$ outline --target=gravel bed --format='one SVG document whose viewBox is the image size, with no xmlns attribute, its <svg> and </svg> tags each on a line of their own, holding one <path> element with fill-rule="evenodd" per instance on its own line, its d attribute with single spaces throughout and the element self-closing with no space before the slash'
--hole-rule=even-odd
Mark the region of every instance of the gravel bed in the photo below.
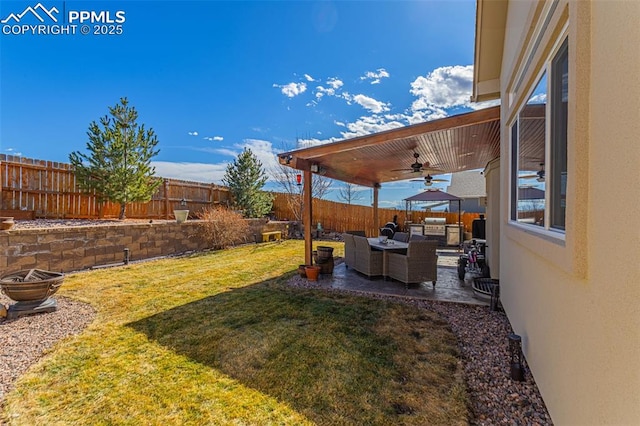
<svg viewBox="0 0 640 426">
<path fill-rule="evenodd" d="M 552 421 L 529 369 L 525 366 L 525 381 L 519 382 L 511 380 L 510 373 L 508 344 L 506 336 L 513 331 L 505 313 L 492 311 L 488 307 L 455 303 L 412 299 L 383 295 L 368 296 L 374 298 L 400 301 L 438 313 L 449 323 L 452 331 L 457 336 L 464 366 L 466 384 L 470 398 L 472 415 L 471 424 L 476 425 L 553 425 Z M 315 283 L 296 276 L 289 281 L 289 285 L 297 287 L 322 289 L 332 292 L 362 293 L 339 289 L 331 289 L 322 284 L 322 278 Z"/>
<path fill-rule="evenodd" d="M 90 226 L 121 225 L 127 225 L 139 223 L 154 223 L 175 222 L 175 220 L 151 219 L 127 219 L 123 220 L 113 219 L 67 219 L 37 219 L 33 220 L 14 220 L 14 226 L 10 229 L 29 229 L 52 228 Z"/>
<path fill-rule="evenodd" d="M 95 311 L 90 305 L 68 299 L 63 297 L 55 296 L 57 303 L 57 310 L 50 313 L 24 316 L 10 320 L 0 317 L 0 407 L 4 399 L 4 395 L 11 390 L 16 379 L 35 363 L 51 348 L 60 340 L 80 333 L 95 317 Z M 6 307 L 15 302 L 0 293 L 0 303 Z"/>
</svg>

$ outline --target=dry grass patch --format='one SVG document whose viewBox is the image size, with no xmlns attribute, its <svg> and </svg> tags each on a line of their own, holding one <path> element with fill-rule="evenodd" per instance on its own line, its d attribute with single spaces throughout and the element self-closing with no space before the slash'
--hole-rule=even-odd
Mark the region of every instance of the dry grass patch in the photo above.
<svg viewBox="0 0 640 426">
<path fill-rule="evenodd" d="M 289 241 L 279 244 L 249 246 L 182 259 L 172 259 L 70 276 L 60 293 L 91 302 L 99 312 L 97 321 L 84 333 L 63 343 L 21 380 L 7 399 L 4 418 L 15 424 L 343 424 L 463 424 L 467 422 L 466 396 L 460 370 L 455 339 L 444 322 L 431 312 L 383 301 L 290 288 L 282 283 L 302 261 L 303 242 Z M 335 255 L 341 254 L 342 245 L 322 243 L 336 247 Z"/>
</svg>

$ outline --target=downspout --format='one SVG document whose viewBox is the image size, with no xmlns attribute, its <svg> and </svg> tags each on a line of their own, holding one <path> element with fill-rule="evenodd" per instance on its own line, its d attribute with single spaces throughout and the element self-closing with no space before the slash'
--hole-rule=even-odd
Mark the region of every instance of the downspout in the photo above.
<svg viewBox="0 0 640 426">
<path fill-rule="evenodd" d="M 312 210 L 312 174 L 310 170 L 304 170 L 303 173 L 304 180 L 303 187 L 303 203 L 304 207 L 303 222 L 304 229 L 305 251 L 305 265 L 312 265 L 312 217 L 313 219 Z"/>
</svg>

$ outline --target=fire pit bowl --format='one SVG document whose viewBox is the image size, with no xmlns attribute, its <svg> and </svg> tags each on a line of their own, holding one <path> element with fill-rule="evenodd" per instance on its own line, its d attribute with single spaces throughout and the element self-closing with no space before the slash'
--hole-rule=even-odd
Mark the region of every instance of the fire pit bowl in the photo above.
<svg viewBox="0 0 640 426">
<path fill-rule="evenodd" d="M 16 302 L 38 302 L 43 301 L 56 293 L 59 288 L 62 284 L 64 279 L 64 274 L 36 269 L 30 269 L 11 273 L 5 275 L 0 278 L 0 288 L 5 295 Z"/>
</svg>

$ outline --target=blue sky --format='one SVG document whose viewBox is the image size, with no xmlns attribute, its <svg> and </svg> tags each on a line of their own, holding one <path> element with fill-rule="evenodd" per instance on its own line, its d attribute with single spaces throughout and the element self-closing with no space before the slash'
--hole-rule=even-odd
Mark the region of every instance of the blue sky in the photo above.
<svg viewBox="0 0 640 426">
<path fill-rule="evenodd" d="M 0 28 L 0 153 L 67 163 L 70 151 L 85 151 L 88 124 L 109 113 L 107 108 L 126 96 L 139 113 L 139 123 L 153 128 L 158 136 L 160 153 L 153 161 L 159 176 L 220 183 L 227 164 L 245 147 L 251 148 L 268 170 L 275 164 L 275 152 L 296 148 L 296 143 L 319 144 L 460 113 L 480 106 L 470 104 L 475 18 L 475 0 L 433 1 L 181 1 L 46 1 L 16 2 L 3 0 L 0 4 Z M 420 183 L 406 182 L 383 186 L 380 196 L 382 206 L 401 205 L 400 200 L 423 189 Z M 22 25 L 76 25 L 75 34 L 34 34 Z M 42 16 L 44 24 L 30 12 L 19 17 L 29 6 Z M 122 32 L 110 35 L 92 34 L 101 30 Z M 80 11 L 89 15 L 85 22 L 79 22 Z M 81 25 L 88 25 L 89 34 L 81 34 Z M 361 202 L 370 203 L 369 189 Z M 48 10 L 57 22 L 43 15 Z"/>
</svg>

